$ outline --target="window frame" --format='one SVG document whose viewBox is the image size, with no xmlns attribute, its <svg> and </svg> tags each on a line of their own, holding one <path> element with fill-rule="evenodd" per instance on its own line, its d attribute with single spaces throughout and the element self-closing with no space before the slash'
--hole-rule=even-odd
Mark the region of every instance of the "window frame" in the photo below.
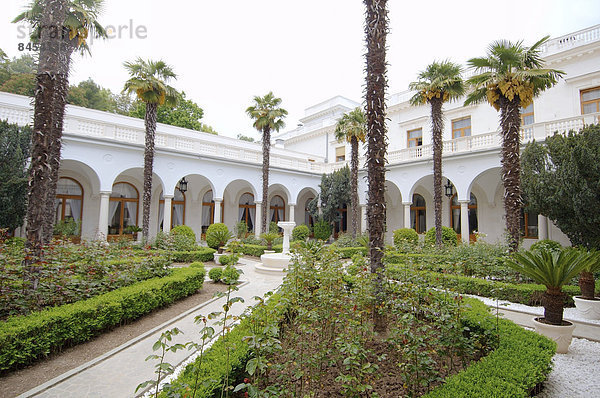
<svg viewBox="0 0 600 398">
<path fill-rule="evenodd" d="M 423 145 L 423 129 L 422 127 L 414 129 L 408 130 L 407 131 L 407 148 L 411 148 L 418 147 Z M 415 137 L 411 138 L 410 135 L 414 132 L 418 132 L 416 131 L 420 131 L 421 135 L 419 137 Z M 411 147 L 411 142 L 415 142 L 417 144 Z"/>
<path fill-rule="evenodd" d="M 597 87 L 592 87 L 587 89 L 581 90 L 580 89 L 580 94 L 581 114 L 583 115 L 587 114 L 600 112 L 600 86 L 595 86 Z M 583 100 L 583 95 L 588 92 L 592 92 L 590 91 L 599 91 L 599 97 L 595 99 L 586 101 Z M 596 111 L 594 112 L 585 113 L 584 110 L 584 106 L 588 104 L 592 104 L 595 103 L 596 105 Z"/>
<path fill-rule="evenodd" d="M 452 132 L 452 139 L 455 139 L 470 136 L 472 135 L 472 130 L 471 115 L 451 120 Z M 455 128 L 455 123 L 468 119 L 469 121 L 469 126 L 460 128 Z M 468 135 L 464 134 L 467 127 L 470 130 Z M 460 132 L 460 136 L 457 137 L 455 133 Z"/>
</svg>

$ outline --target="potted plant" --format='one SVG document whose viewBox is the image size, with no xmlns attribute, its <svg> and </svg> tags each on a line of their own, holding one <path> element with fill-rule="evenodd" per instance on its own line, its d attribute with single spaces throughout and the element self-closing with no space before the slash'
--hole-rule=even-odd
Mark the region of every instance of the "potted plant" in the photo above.
<svg viewBox="0 0 600 398">
<path fill-rule="evenodd" d="M 575 296 L 574 299 L 577 310 L 579 311 L 584 318 L 597 320 L 600 319 L 600 298 L 595 298 L 595 284 L 594 273 L 600 271 L 600 252 L 589 252 L 590 259 L 587 262 L 587 266 L 582 270 L 579 276 L 579 284 L 581 292 L 581 296 Z"/>
<path fill-rule="evenodd" d="M 269 233 L 264 233 L 259 236 L 265 241 L 267 246 L 267 250 L 271 252 L 272 248 L 273 241 L 279 237 L 279 234 L 275 232 L 267 232 Z"/>
<path fill-rule="evenodd" d="M 570 344 L 575 325 L 568 321 L 563 320 L 563 314 L 565 298 L 565 294 L 562 290 L 562 286 L 571 280 L 587 266 L 590 256 L 586 253 L 571 249 L 567 249 L 560 251 L 555 251 L 544 248 L 539 250 L 514 253 L 512 257 L 505 263 L 518 272 L 529 277 L 535 281 L 546 286 L 546 290 L 542 297 L 542 304 L 544 308 L 544 316 L 533 319 L 535 331 L 557 342 L 557 353 L 566 353 Z"/>
<path fill-rule="evenodd" d="M 209 226 L 206 233 L 206 237 L 207 245 L 212 248 L 217 250 L 219 255 L 223 253 L 223 248 L 232 237 L 232 235 L 225 224 L 221 223 L 216 223 Z M 214 259 L 217 261 L 217 258 Z"/>
<path fill-rule="evenodd" d="M 129 234 L 131 235 L 133 240 L 136 241 L 137 239 L 138 232 L 141 232 L 142 230 L 143 229 L 136 225 L 130 225 L 126 227 L 125 227 L 123 231 L 124 234 Z"/>
</svg>

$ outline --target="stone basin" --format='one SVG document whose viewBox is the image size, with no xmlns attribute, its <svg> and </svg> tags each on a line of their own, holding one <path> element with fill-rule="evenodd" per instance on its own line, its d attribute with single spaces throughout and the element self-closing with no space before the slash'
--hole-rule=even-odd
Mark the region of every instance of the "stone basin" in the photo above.
<svg viewBox="0 0 600 398">
<path fill-rule="evenodd" d="M 259 272 L 264 273 L 281 274 L 286 272 L 288 267 L 291 256 L 288 254 L 278 253 L 262 254 L 261 257 L 261 263 L 255 264 L 256 271 Z"/>
</svg>

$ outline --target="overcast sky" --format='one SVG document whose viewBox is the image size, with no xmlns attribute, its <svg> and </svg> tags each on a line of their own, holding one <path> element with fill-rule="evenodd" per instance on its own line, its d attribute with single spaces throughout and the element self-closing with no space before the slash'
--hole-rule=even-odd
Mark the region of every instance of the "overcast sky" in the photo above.
<svg viewBox="0 0 600 398">
<path fill-rule="evenodd" d="M 227 1 L 189 0 L 105 0 L 105 8 L 100 20 L 103 25 L 116 28 L 109 40 L 92 42 L 92 56 L 75 56 L 71 76 L 71 84 L 89 78 L 118 93 L 128 76 L 121 63 L 139 57 L 164 60 L 173 67 L 179 78 L 172 84 L 204 109 L 204 121 L 223 135 L 235 137 L 239 133 L 259 137 L 245 113 L 255 95 L 264 95 L 270 90 L 283 100 L 282 105 L 289 113 L 286 130 L 294 128 L 308 107 L 337 95 L 361 102 L 364 62 L 363 3 L 358 0 L 231 0 Z M 453 0 L 409 1 L 389 0 L 390 33 L 388 37 L 389 93 L 404 91 L 420 70 L 435 60 L 448 59 L 464 65 L 468 58 L 485 55 L 488 44 L 497 39 L 522 40 L 528 46 L 547 34 L 555 37 L 600 24 L 600 0 Z M 23 28 L 10 22 L 31 0 L 0 0 L 0 47 L 11 57 L 19 55 L 18 44 L 27 41 L 20 33 Z"/>
</svg>

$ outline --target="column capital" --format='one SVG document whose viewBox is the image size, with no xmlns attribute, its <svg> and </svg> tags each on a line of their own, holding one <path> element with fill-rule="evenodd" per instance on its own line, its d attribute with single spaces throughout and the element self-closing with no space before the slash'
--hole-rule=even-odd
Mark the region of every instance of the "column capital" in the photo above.
<svg viewBox="0 0 600 398">
<path fill-rule="evenodd" d="M 412 205 L 412 201 L 408 202 L 404 202 L 403 200 L 402 205 L 406 206 L 407 205 Z"/>
<path fill-rule="evenodd" d="M 163 198 L 166 199 L 173 199 L 174 197 L 174 195 L 163 195 Z"/>
<path fill-rule="evenodd" d="M 223 202 L 223 198 L 213 198 L 213 201 L 216 202 Z"/>
</svg>

